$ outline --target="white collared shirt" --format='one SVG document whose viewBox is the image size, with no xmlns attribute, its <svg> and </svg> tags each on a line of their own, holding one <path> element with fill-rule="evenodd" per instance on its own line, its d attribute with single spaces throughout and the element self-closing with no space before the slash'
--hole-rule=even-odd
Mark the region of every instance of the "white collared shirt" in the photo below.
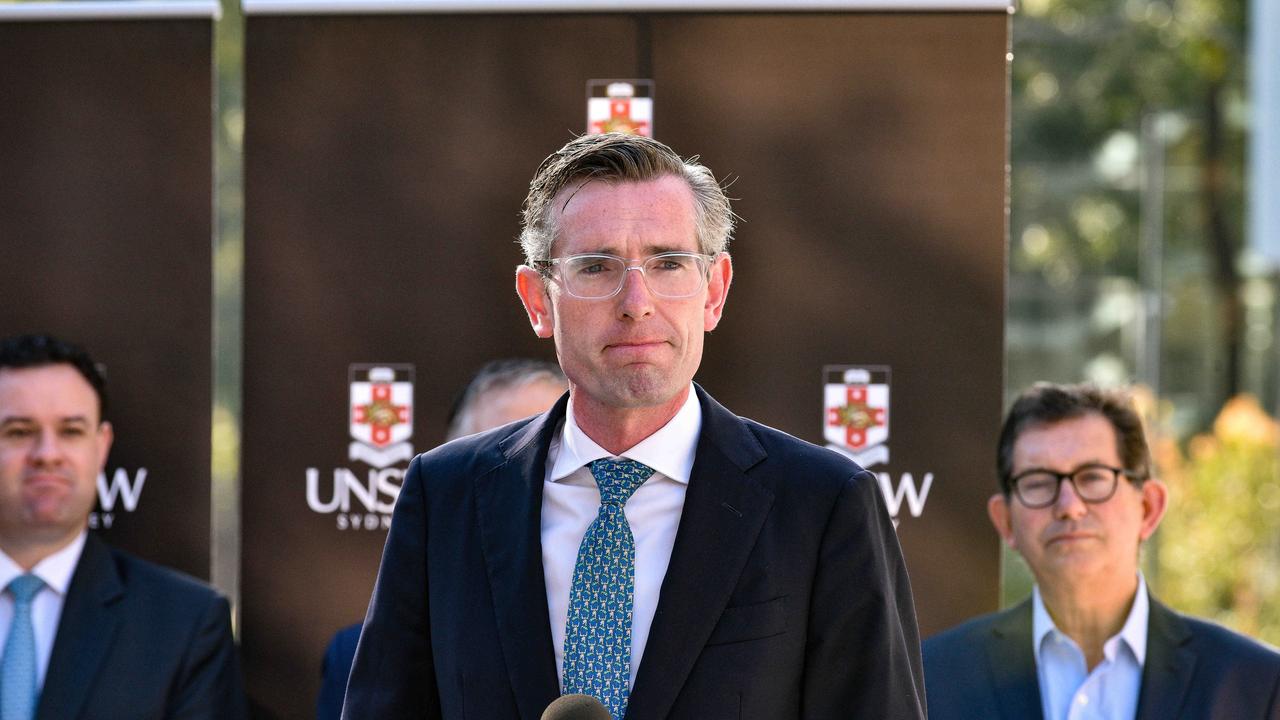
<svg viewBox="0 0 1280 720">
<path fill-rule="evenodd" d="M 1149 601 L 1145 579 L 1139 574 L 1137 591 L 1126 622 L 1118 634 L 1108 639 L 1103 646 L 1104 659 L 1089 673 L 1083 653 L 1077 644 L 1058 629 L 1044 605 L 1038 586 L 1033 591 L 1033 639 L 1044 718 L 1048 720 L 1128 720 L 1135 717 L 1139 697 L 1148 633 Z"/>
<path fill-rule="evenodd" d="M 654 468 L 656 473 L 643 483 L 623 507 L 635 541 L 635 571 L 630 684 L 634 686 L 672 551 L 693 463 L 702 420 L 701 409 L 691 384 L 687 400 L 666 425 L 621 455 Z M 590 524 L 597 516 L 600 506 L 599 490 L 586 464 L 601 458 L 615 457 L 588 437 L 577 425 L 570 401 L 562 428 L 557 432 L 549 448 L 543 492 L 541 526 L 542 556 L 557 672 L 563 686 L 564 645 L 570 592 L 579 547 Z"/>
<path fill-rule="evenodd" d="M 37 688 L 43 686 L 67 591 L 85 543 L 88 531 L 83 531 L 65 547 L 39 561 L 30 572 L 40 578 L 45 584 L 34 597 L 31 610 L 37 661 Z M 0 592 L 0 649 L 7 643 L 14 613 L 14 598 L 8 591 Z M 7 588 L 12 580 L 26 572 L 5 553 L 0 550 L 0 589 Z"/>
</svg>

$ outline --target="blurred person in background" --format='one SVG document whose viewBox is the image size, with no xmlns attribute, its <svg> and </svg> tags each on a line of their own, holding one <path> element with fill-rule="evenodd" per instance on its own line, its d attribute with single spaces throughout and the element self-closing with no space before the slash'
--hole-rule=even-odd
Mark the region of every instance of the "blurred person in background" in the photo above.
<svg viewBox="0 0 1280 720">
<path fill-rule="evenodd" d="M 0 340 L 0 589 L 0 643 L 0 717 L 4 720 L 177 719 L 240 720 L 248 714 L 227 600 L 203 583 L 111 547 L 86 528 L 97 497 L 97 477 L 105 466 L 114 432 L 106 418 L 105 377 L 84 349 L 46 335 L 26 335 Z"/>
<path fill-rule="evenodd" d="M 975 619 L 925 641 L 923 648 L 929 715 L 936 720 L 984 718 L 1107 719 L 1167 720 L 1172 718 L 1280 720 L 1280 653 L 1212 623 L 1179 614 L 1153 597 L 1139 568 L 1140 547 L 1154 533 L 1166 510 L 1168 493 L 1164 484 L 1151 476 L 1150 457 L 1140 417 L 1125 394 L 1088 385 L 1038 384 L 1023 393 L 1011 406 L 1000 435 L 997 463 L 1000 490 L 987 502 L 990 519 L 1003 540 L 1025 560 L 1037 581 L 1031 597 L 1012 609 Z"/>
</svg>

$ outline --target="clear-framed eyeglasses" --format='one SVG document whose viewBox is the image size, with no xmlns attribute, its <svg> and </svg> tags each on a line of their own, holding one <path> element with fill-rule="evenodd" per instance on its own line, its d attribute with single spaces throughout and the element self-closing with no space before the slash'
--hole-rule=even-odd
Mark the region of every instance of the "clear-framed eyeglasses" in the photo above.
<svg viewBox="0 0 1280 720">
<path fill-rule="evenodd" d="M 1117 490 L 1119 479 L 1122 475 L 1137 482 L 1142 477 L 1122 468 L 1092 463 L 1083 465 L 1066 474 L 1039 468 L 1029 469 L 1013 477 L 1010 482 L 1016 497 L 1026 508 L 1035 509 L 1049 507 L 1057 501 L 1063 480 L 1071 482 L 1076 495 L 1086 503 L 1097 504 L 1109 500 Z"/>
<path fill-rule="evenodd" d="M 552 277 L 552 269 L 558 270 L 555 275 L 565 291 L 572 296 L 581 299 L 606 299 L 614 296 L 622 289 L 628 271 L 636 270 L 641 273 L 650 292 L 659 297 L 674 299 L 691 297 L 699 293 L 706 285 L 714 256 L 687 252 L 664 252 L 635 261 L 608 254 L 579 254 L 535 262 L 535 266 L 547 276 Z"/>
</svg>

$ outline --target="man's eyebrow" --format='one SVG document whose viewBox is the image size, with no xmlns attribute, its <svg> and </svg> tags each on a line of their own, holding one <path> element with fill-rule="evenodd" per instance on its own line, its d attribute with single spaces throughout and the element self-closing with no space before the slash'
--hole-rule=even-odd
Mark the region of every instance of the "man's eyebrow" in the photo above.
<svg viewBox="0 0 1280 720">
<path fill-rule="evenodd" d="M 1112 467 L 1110 464 L 1099 459 L 1092 459 L 1075 464 L 1069 471 L 1060 471 L 1041 465 L 1032 465 L 1012 473 L 1013 476 L 1020 475 L 1031 472 L 1043 472 L 1067 475 L 1072 474 L 1084 468 L 1093 466 Z"/>
<path fill-rule="evenodd" d="M 691 253 L 696 253 L 699 251 L 668 245 L 648 245 L 643 248 L 641 256 L 633 259 L 644 259 L 655 255 L 674 252 Z M 617 257 L 623 257 L 620 252 L 616 247 L 605 245 L 586 250 L 580 253 L 574 253 L 581 255 L 609 255 Z"/>
<path fill-rule="evenodd" d="M 0 425 L 19 424 L 33 423 L 36 422 L 35 418 L 28 416 L 12 415 L 0 418 Z M 88 417 L 83 415 L 73 415 L 61 417 L 58 421 L 62 424 L 82 424 L 89 425 L 91 423 Z"/>
<path fill-rule="evenodd" d="M 645 247 L 645 252 L 647 256 L 674 252 L 693 253 L 700 252 L 697 250 L 691 250 L 684 248 L 667 245 L 650 245 Z"/>
</svg>

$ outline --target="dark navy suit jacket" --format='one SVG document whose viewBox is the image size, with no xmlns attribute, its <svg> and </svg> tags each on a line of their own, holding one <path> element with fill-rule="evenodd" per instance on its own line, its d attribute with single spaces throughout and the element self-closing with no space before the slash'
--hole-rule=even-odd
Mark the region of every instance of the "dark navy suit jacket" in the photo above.
<svg viewBox="0 0 1280 720">
<path fill-rule="evenodd" d="M 1280 720 L 1280 653 L 1212 623 L 1181 615 L 1151 598 L 1147 647 L 1137 711 L 1137 720 Z M 923 647 L 930 716 L 933 720 L 962 720 L 983 719 L 1022 720 L 1042 717 L 1042 704 L 1033 649 L 1031 600 L 1009 610 L 978 618 L 926 640 Z"/>
<path fill-rule="evenodd" d="M 193 579 L 110 547 L 90 532 L 68 588 L 36 714 L 36 720 L 242 720 L 249 717 L 241 673 L 231 631 L 229 604 L 209 587 Z"/>
<path fill-rule="evenodd" d="M 924 718 L 924 702 L 917 628 L 907 575 L 894 530 L 873 476 L 838 454 L 733 415 L 697 388 L 704 420 L 674 548 L 628 708 L 628 720 Z M 542 565 L 540 514 L 548 446 L 565 413 L 567 395 L 544 415 L 450 443 L 414 459 L 405 477 L 351 676 L 343 716 L 346 720 L 412 718 L 536 720 L 559 693 Z"/>
<path fill-rule="evenodd" d="M 339 720 L 348 681 L 362 625 L 356 623 L 340 629 L 329 642 L 322 663 L 322 678 L 321 687 L 317 700 L 317 720 Z"/>
</svg>

